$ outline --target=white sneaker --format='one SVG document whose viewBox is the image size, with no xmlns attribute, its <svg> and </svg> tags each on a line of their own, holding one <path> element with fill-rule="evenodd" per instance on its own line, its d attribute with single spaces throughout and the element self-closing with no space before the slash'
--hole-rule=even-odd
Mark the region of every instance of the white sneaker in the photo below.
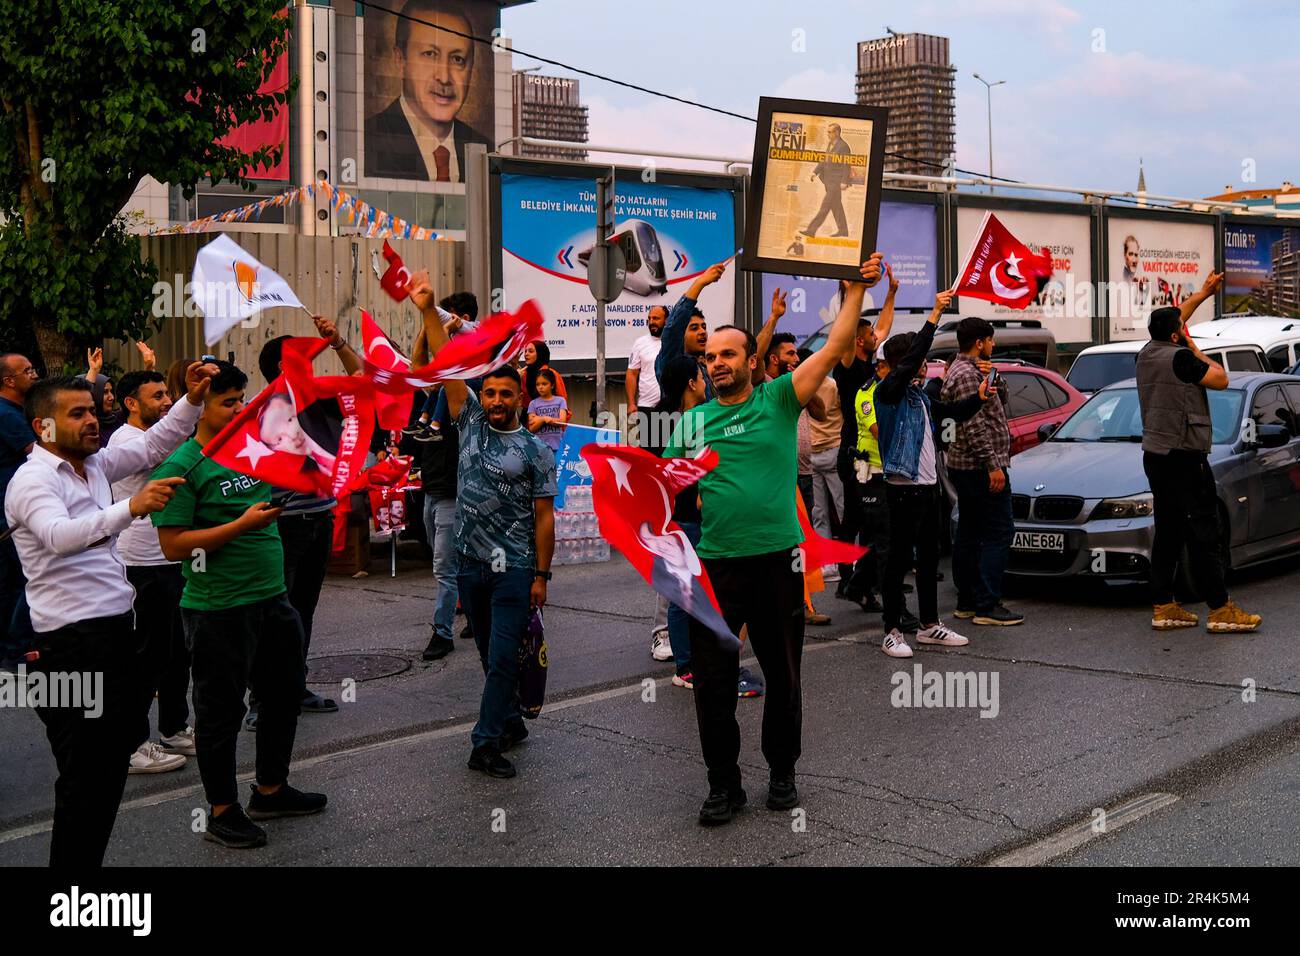
<svg viewBox="0 0 1300 956">
<path fill-rule="evenodd" d="M 839 582 L 841 578 L 838 566 L 837 564 L 828 564 L 821 568 L 824 583 L 834 583 Z"/>
<path fill-rule="evenodd" d="M 905 642 L 902 633 L 895 627 L 886 635 L 882 644 L 882 649 L 886 655 L 898 658 L 910 658 L 914 655 L 911 647 Z"/>
<path fill-rule="evenodd" d="M 654 660 L 661 662 L 673 661 L 673 654 L 667 629 L 661 629 L 654 632 L 651 647 L 651 655 Z"/>
<path fill-rule="evenodd" d="M 186 764 L 187 758 L 182 755 L 165 753 L 159 745 L 152 741 L 146 741 L 131 755 L 129 765 L 129 774 L 159 773 L 179 770 Z"/>
<path fill-rule="evenodd" d="M 192 756 L 196 755 L 194 728 L 187 726 L 184 730 L 174 735 L 160 737 L 161 748 L 165 753 Z"/>
<path fill-rule="evenodd" d="M 969 639 L 957 633 L 940 622 L 918 631 L 915 637 L 919 643 L 955 647 L 969 645 Z"/>
</svg>

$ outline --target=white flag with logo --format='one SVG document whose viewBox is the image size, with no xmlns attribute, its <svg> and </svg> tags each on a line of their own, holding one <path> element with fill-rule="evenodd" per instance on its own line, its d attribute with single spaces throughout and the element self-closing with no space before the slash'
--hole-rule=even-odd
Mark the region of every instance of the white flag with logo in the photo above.
<svg viewBox="0 0 1300 956">
<path fill-rule="evenodd" d="M 198 251 L 192 273 L 192 293 L 194 301 L 205 315 L 204 334 L 206 345 L 214 345 L 232 328 L 266 308 L 281 307 L 305 308 L 284 279 L 244 250 L 223 233 Z"/>
</svg>

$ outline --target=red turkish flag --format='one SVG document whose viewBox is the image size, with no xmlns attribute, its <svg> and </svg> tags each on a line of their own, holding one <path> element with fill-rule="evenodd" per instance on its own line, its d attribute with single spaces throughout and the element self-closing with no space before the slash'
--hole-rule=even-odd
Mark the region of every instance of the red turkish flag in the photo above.
<svg viewBox="0 0 1300 956">
<path fill-rule="evenodd" d="M 372 383 L 360 376 L 313 376 L 310 361 L 328 345 L 320 338 L 295 338 L 284 341 L 280 375 L 250 402 L 241 413 L 203 448 L 203 454 L 229 469 L 266 481 L 278 488 L 325 496 L 337 496 L 362 468 L 374 425 L 374 392 Z"/>
<path fill-rule="evenodd" d="M 364 308 L 362 312 L 363 357 L 368 376 L 373 380 L 379 375 L 393 378 L 393 373 L 404 373 L 410 370 L 410 361 L 387 336 Z M 378 388 L 375 397 L 375 406 L 381 429 L 399 430 L 409 425 L 414 396 L 413 387 L 403 384 L 398 391 L 390 391 L 385 388 Z M 372 367 L 376 372 L 370 375 Z"/>
<path fill-rule="evenodd" d="M 804 538 L 800 546 L 804 553 L 805 568 L 810 571 L 832 564 L 851 564 L 867 553 L 870 549 L 866 547 L 821 537 L 813 528 L 798 492 L 796 491 L 796 508 Z"/>
<path fill-rule="evenodd" d="M 1052 258 L 1047 251 L 1036 254 L 1014 237 L 992 213 L 987 212 L 953 289 L 956 295 L 982 299 L 1002 304 L 1017 310 L 1024 309 L 1034 301 L 1052 275 Z"/>
<path fill-rule="evenodd" d="M 389 264 L 380 281 L 381 288 L 396 302 L 400 302 L 408 297 L 411 275 L 409 271 L 404 265 L 400 256 L 385 238 L 382 253 L 384 258 Z"/>
<path fill-rule="evenodd" d="M 592 497 L 602 536 L 623 554 L 653 589 L 715 633 L 724 645 L 737 649 L 740 643 L 728 627 L 720 611 L 705 569 L 686 535 L 671 517 L 676 494 L 708 473 L 717 463 L 717 453 L 707 449 L 697 458 L 662 459 L 645 450 L 628 446 L 605 446 L 593 442 L 580 450 L 592 473 Z"/>
</svg>

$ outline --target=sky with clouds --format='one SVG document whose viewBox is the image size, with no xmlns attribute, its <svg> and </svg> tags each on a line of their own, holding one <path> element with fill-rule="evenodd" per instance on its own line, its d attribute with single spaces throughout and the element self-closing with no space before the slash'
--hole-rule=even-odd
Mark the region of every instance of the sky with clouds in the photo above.
<svg viewBox="0 0 1300 956">
<path fill-rule="evenodd" d="M 1026 181 L 1108 189 L 1133 189 L 1141 157 L 1150 193 L 1207 197 L 1225 187 L 1256 188 L 1300 180 L 1300 131 L 1294 99 L 1300 84 L 1300 5 L 1293 0 L 1094 2 L 1078 0 L 918 0 L 907 4 L 830 1 L 814 4 L 772 0 L 652 0 L 641 5 L 603 0 L 542 0 L 502 11 L 502 26 L 517 48 L 640 85 L 753 117 L 760 94 L 853 102 L 856 41 L 886 36 L 885 29 L 947 36 L 956 73 L 957 166 L 983 173 L 989 165 L 985 89 L 972 73 L 1007 82 L 993 90 L 994 173 Z M 752 155 L 753 124 L 580 76 L 583 100 L 590 108 L 590 142 L 742 157 Z M 1257 182 L 1243 183 L 1244 162 L 1252 160 Z M 516 52 L 517 69 L 536 64 Z M 542 73 L 575 75 L 549 65 Z"/>
</svg>

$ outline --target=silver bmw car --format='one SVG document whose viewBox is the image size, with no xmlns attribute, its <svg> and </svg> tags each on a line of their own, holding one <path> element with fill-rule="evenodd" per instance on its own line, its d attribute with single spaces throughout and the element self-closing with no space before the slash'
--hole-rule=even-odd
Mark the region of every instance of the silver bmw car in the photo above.
<svg viewBox="0 0 1300 956">
<path fill-rule="evenodd" d="M 1135 381 L 1130 378 L 1100 390 L 1043 442 L 1013 457 L 1010 468 L 1015 533 L 1007 569 L 1009 574 L 1031 576 L 1089 575 L 1105 579 L 1147 579 L 1154 533 L 1152 496 L 1142 463 L 1141 418 Z M 1227 568 L 1238 568 L 1300 549 L 1300 379 L 1278 373 L 1232 373 L 1228 389 L 1208 392 L 1213 426 L 1213 447 L 1209 458 L 1219 492 L 1222 555 Z M 1184 569 L 1182 584 L 1190 583 Z"/>
</svg>

